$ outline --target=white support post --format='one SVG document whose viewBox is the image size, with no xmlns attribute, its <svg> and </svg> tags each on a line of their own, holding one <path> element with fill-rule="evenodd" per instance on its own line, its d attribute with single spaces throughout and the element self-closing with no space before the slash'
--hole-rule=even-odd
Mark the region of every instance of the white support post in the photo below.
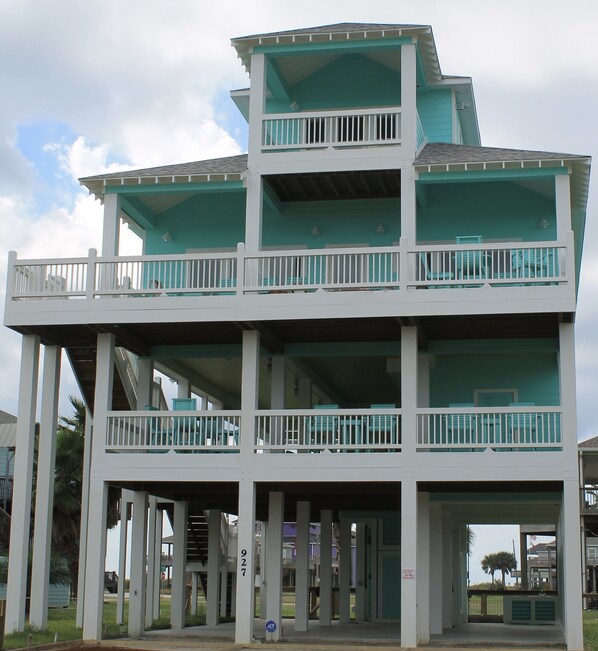
<svg viewBox="0 0 598 651">
<path fill-rule="evenodd" d="M 363 523 L 357 523 L 356 530 L 356 580 L 355 603 L 355 616 L 356 622 L 362 622 L 366 620 L 365 589 L 365 571 L 366 525 Z"/>
<path fill-rule="evenodd" d="M 137 402 L 137 410 L 144 410 L 149 405 L 153 404 L 153 383 L 154 367 L 153 360 L 149 358 L 144 358 L 140 357 L 137 362 L 138 373 Z"/>
<path fill-rule="evenodd" d="M 306 501 L 297 501 L 296 553 L 295 618 L 295 631 L 308 631 L 309 609 L 309 547 L 310 525 L 310 503 Z"/>
<path fill-rule="evenodd" d="M 191 386 L 190 381 L 186 378 L 179 378 L 177 384 L 177 398 L 183 398 L 183 399 L 191 397 Z"/>
<path fill-rule="evenodd" d="M 161 559 L 162 547 L 163 521 L 164 513 L 163 509 L 159 508 L 157 514 L 155 545 L 155 560 L 156 568 L 154 578 L 154 599 L 152 608 L 154 620 L 159 619 L 160 615 L 160 595 L 162 582 L 161 577 Z"/>
<path fill-rule="evenodd" d="M 351 616 L 350 604 L 351 568 L 351 521 L 345 518 L 340 520 L 340 541 L 339 578 L 339 624 L 349 624 Z"/>
<path fill-rule="evenodd" d="M 262 230 L 263 194 L 263 181 L 259 172 L 251 168 L 247 173 L 245 184 L 247 188 L 246 195 L 246 215 L 245 238 L 245 250 L 246 254 L 250 254 L 258 252 L 261 248 Z M 251 282 L 254 278 L 257 269 L 251 268 L 246 270 L 246 282 Z"/>
<path fill-rule="evenodd" d="M 21 364 L 19 386 L 19 397 L 14 468 L 12 515 L 11 523 L 5 625 L 5 633 L 11 633 L 24 630 L 27 583 L 27 572 L 30 526 L 35 420 L 39 363 L 39 352 L 40 342 L 39 337 L 32 335 L 23 335 L 22 341 Z"/>
<path fill-rule="evenodd" d="M 226 617 L 227 601 L 227 593 L 228 575 L 227 560 L 228 559 L 224 558 L 220 570 L 220 613 L 219 611 L 220 618 Z"/>
<path fill-rule="evenodd" d="M 154 616 L 155 586 L 156 573 L 160 570 L 156 566 L 156 546 L 155 542 L 157 533 L 157 518 L 158 514 L 157 505 L 157 497 L 150 495 L 149 502 L 148 546 L 147 569 L 146 602 L 145 607 L 145 624 L 147 629 L 152 625 Z"/>
<path fill-rule="evenodd" d="M 427 645 L 430 641 L 430 532 L 429 493 L 419 492 L 417 496 L 417 540 L 418 544 L 416 578 L 417 602 L 417 644 Z"/>
<path fill-rule="evenodd" d="M 185 626 L 185 593 L 186 587 L 185 583 L 187 548 L 187 536 L 188 502 L 178 501 L 174 504 L 173 549 L 172 572 L 171 607 L 171 625 L 174 630 L 182 630 Z"/>
<path fill-rule="evenodd" d="M 102 235 L 102 256 L 107 257 L 117 256 L 119 247 L 120 214 L 121 210 L 121 199 L 119 194 L 105 194 L 104 199 L 103 234 Z"/>
<path fill-rule="evenodd" d="M 133 496 L 132 491 L 123 489 L 121 492 L 121 514 L 120 521 L 118 577 L 116 617 L 116 623 L 121 626 L 124 622 L 125 584 L 127 565 L 127 554 L 128 524 Z"/>
<path fill-rule="evenodd" d="M 249 123 L 248 146 L 249 161 L 253 165 L 257 164 L 257 160 L 261 153 L 262 139 L 262 120 L 265 108 L 266 88 L 266 56 L 262 53 L 253 53 L 251 57 L 251 80 L 249 100 Z"/>
<path fill-rule="evenodd" d="M 252 330 L 243 331 L 242 356 L 242 367 L 241 426 L 240 449 L 241 457 L 248 460 L 253 458 L 255 439 L 255 414 L 258 404 L 259 372 L 260 346 L 260 335 L 258 331 Z"/>
<path fill-rule="evenodd" d="M 559 174 L 555 176 L 555 192 L 556 214 L 557 221 L 556 228 L 557 240 L 561 242 L 565 241 L 567 233 L 572 230 L 571 200 L 570 177 L 568 174 Z M 567 255 L 572 255 L 572 250 Z"/>
<path fill-rule="evenodd" d="M 416 67 L 416 47 L 414 43 L 401 45 L 401 147 L 412 162 L 415 157 L 416 149 L 416 118 L 417 114 L 416 95 L 417 90 Z"/>
<path fill-rule="evenodd" d="M 211 626 L 216 626 L 219 622 L 219 591 L 220 587 L 219 578 L 219 574 L 221 563 L 221 550 L 220 537 L 222 512 L 217 509 L 211 509 L 208 514 L 208 589 L 206 609 L 206 625 Z"/>
<path fill-rule="evenodd" d="M 267 546 L 266 567 L 267 589 L 266 620 L 275 622 L 276 630 L 272 632 L 266 631 L 266 640 L 271 641 L 277 641 L 280 637 L 280 631 L 282 623 L 282 552 L 283 532 L 284 496 L 283 492 L 271 491 L 269 495 L 269 505 L 267 535 Z"/>
<path fill-rule="evenodd" d="M 430 518 L 430 522 L 429 529 L 435 534 L 430 536 L 430 565 L 429 569 L 430 577 L 443 577 L 443 541 L 444 533 L 443 529 L 442 508 L 440 504 L 436 502 L 430 502 L 429 506 Z M 443 629 L 442 616 L 443 618 L 443 592 L 442 581 L 434 583 L 434 589 L 430 589 L 430 634 L 441 634 Z"/>
<path fill-rule="evenodd" d="M 82 489 L 81 510 L 80 531 L 79 548 L 77 593 L 76 616 L 76 628 L 83 628 L 83 616 L 85 600 L 85 583 L 88 525 L 89 499 L 89 492 L 91 457 L 93 422 L 92 415 L 90 410 L 86 407 L 85 433 L 82 475 Z"/>
<path fill-rule="evenodd" d="M 320 538 L 320 593 L 319 622 L 320 626 L 330 626 L 332 615 L 332 510 L 322 510 L 320 518 L 321 523 Z"/>
<path fill-rule="evenodd" d="M 452 519 L 449 513 L 443 513 L 442 520 L 442 624 L 443 630 L 453 628 L 453 593 L 452 589 L 453 581 L 453 559 L 452 544 L 453 546 Z"/>
<path fill-rule="evenodd" d="M 563 618 L 565 638 L 567 649 L 575 651 L 583 649 L 583 631 L 581 614 L 582 602 L 581 555 L 579 533 L 581 524 L 579 506 L 579 482 L 578 473 L 575 369 L 575 356 L 574 323 L 560 323 L 559 328 L 559 350 L 562 421 L 561 427 L 563 448 L 565 459 L 565 479 L 563 483 L 563 500 L 561 508 L 560 531 L 562 538 L 562 555 L 559 577 L 562 590 Z"/>
<path fill-rule="evenodd" d="M 418 578 L 416 574 L 418 550 L 418 522 L 417 513 L 418 509 L 417 484 L 414 479 L 404 479 L 401 485 L 401 568 L 402 572 L 401 583 L 401 635 L 400 639 L 401 647 L 417 647 L 417 588 Z"/>
<path fill-rule="evenodd" d="M 255 481 L 244 479 L 239 482 L 239 491 L 238 545 L 236 581 L 235 622 L 235 644 L 246 644 L 252 642 L 253 638 L 254 596 L 254 584 L 255 562 L 254 553 L 255 543 L 254 526 L 256 499 Z"/>
<path fill-rule="evenodd" d="M 133 491 L 133 509 L 131 539 L 131 554 L 128 622 L 128 635 L 132 638 L 139 638 L 144 631 L 146 596 L 147 535 L 148 515 L 148 493 L 143 491 Z"/>
<path fill-rule="evenodd" d="M 271 410 L 284 409 L 285 405 L 285 385 L 286 361 L 284 357 L 272 357 L 271 378 Z"/>
<path fill-rule="evenodd" d="M 115 338 L 113 334 L 101 333 L 97 335 L 96 376 L 94 403 L 93 436 L 91 450 L 91 475 L 89 497 L 89 502 L 93 507 L 88 514 L 88 535 L 86 561 L 85 590 L 85 603 L 83 619 L 83 640 L 101 640 L 102 628 L 104 579 L 106 548 L 106 515 L 108 486 L 100 477 L 95 478 L 93 469 L 100 464 L 105 451 L 107 420 L 107 411 L 111 408 L 112 398 L 114 362 L 114 348 Z"/>
<path fill-rule="evenodd" d="M 90 503 L 94 505 L 89 513 L 88 526 L 87 560 L 85 582 L 85 604 L 83 616 L 83 640 L 100 640 L 102 636 L 104 580 L 106 549 L 106 527 L 108 484 L 100 479 L 91 478 L 89 491 Z"/>
<path fill-rule="evenodd" d="M 267 554 L 268 535 L 267 531 L 268 527 L 268 523 L 264 521 L 260 523 L 261 528 L 261 532 L 259 554 L 259 566 L 260 568 L 259 583 L 260 612 L 259 613 L 260 618 L 265 618 L 267 599 L 267 578 L 266 574 L 267 570 L 266 562 Z"/>
<path fill-rule="evenodd" d="M 401 329 L 401 406 L 402 410 L 401 437 L 401 449 L 403 461 L 406 467 L 415 466 L 417 427 L 418 367 L 418 352 L 417 327 L 404 325 Z"/>
<path fill-rule="evenodd" d="M 48 593 L 50 566 L 52 531 L 52 524 L 56 447 L 56 437 L 58 418 L 58 406 L 60 375 L 61 349 L 55 346 L 46 346 L 44 352 L 44 362 L 42 386 L 41 417 L 38 450 L 38 458 L 32 569 L 32 578 L 29 622 L 31 626 L 41 630 L 46 630 L 48 618 Z"/>
</svg>

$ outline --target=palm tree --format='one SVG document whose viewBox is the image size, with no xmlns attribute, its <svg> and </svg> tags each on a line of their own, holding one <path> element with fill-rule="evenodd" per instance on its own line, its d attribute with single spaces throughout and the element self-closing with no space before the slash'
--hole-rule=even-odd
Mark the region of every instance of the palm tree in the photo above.
<svg viewBox="0 0 598 651">
<path fill-rule="evenodd" d="M 494 584 L 494 575 L 496 571 L 500 569 L 498 563 L 497 554 L 493 553 L 485 555 L 481 562 L 482 569 L 486 574 L 490 574 L 492 578 L 492 584 Z"/>
<path fill-rule="evenodd" d="M 517 564 L 515 556 L 512 552 L 502 551 L 495 554 L 498 568 L 501 571 L 503 587 L 505 586 L 506 574 L 510 574 L 513 570 L 517 568 Z"/>
</svg>

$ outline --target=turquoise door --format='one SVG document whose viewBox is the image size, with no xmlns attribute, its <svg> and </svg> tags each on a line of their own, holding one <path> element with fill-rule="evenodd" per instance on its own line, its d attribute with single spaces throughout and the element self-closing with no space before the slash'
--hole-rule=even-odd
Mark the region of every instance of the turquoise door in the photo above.
<svg viewBox="0 0 598 651">
<path fill-rule="evenodd" d="M 378 612 L 378 619 L 384 621 L 396 621 L 400 620 L 401 593 L 401 562 L 400 553 L 396 551 L 390 551 L 386 552 L 382 551 L 379 558 L 379 570 L 378 583 L 379 589 Z"/>
</svg>

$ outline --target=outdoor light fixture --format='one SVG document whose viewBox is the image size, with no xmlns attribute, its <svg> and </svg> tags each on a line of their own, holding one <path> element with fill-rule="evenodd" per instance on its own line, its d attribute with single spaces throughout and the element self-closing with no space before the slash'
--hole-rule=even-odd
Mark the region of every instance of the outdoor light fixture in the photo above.
<svg viewBox="0 0 598 651">
<path fill-rule="evenodd" d="M 320 235 L 320 230 L 317 225 L 314 225 L 310 231 L 310 234 L 314 237 L 316 237 Z"/>
<path fill-rule="evenodd" d="M 385 233 L 386 231 L 386 230 L 385 226 L 381 223 L 376 226 L 375 231 L 378 235 L 381 235 Z"/>
<path fill-rule="evenodd" d="M 289 108 L 293 111 L 297 111 L 300 107 L 300 106 L 296 100 L 294 100 L 289 106 Z"/>
<path fill-rule="evenodd" d="M 162 239 L 164 242 L 168 242 L 172 240 L 172 235 L 169 233 L 171 232 L 166 232 L 162 235 Z"/>
<path fill-rule="evenodd" d="M 542 218 L 538 223 L 538 227 L 541 229 L 545 229 L 544 230 L 548 228 L 549 224 L 548 220 L 546 218 Z"/>
</svg>

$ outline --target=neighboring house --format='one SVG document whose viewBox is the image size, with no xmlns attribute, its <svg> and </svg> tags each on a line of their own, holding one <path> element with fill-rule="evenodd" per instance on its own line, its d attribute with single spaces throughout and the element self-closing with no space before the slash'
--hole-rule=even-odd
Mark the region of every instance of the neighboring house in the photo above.
<svg viewBox="0 0 598 651">
<path fill-rule="evenodd" d="M 0 410 L 0 553 L 8 553 L 10 526 L 10 514 L 12 506 L 14 462 L 16 427 L 17 418 L 9 413 Z"/>
<path fill-rule="evenodd" d="M 536 589 L 557 590 L 557 575 L 556 540 L 547 542 L 542 542 L 531 546 L 527 551 L 528 587 L 531 589 Z"/>
<path fill-rule="evenodd" d="M 23 335 L 20 403 L 35 406 L 39 345 L 45 346 L 42 394 L 51 405 L 62 348 L 66 350 L 93 419 L 83 614 L 83 638 L 101 638 L 107 486 L 130 490 L 133 507 L 128 625 L 131 636 L 140 635 L 152 618 L 153 580 L 146 576 L 147 503 L 155 496 L 170 503 L 174 531 L 171 622 L 174 630 L 184 626 L 186 550 L 204 528 L 208 587 L 207 622 L 216 626 L 227 593 L 233 595 L 236 643 L 249 643 L 254 637 L 255 522 L 267 523 L 265 618 L 274 623 L 268 636 L 277 640 L 282 629 L 283 522 L 297 522 L 294 624 L 285 624 L 284 634 L 308 629 L 310 522 L 321 526 L 319 625 L 331 625 L 333 521 L 339 530 L 339 620 L 400 624 L 400 645 L 412 648 L 467 622 L 467 524 L 547 524 L 557 530 L 559 595 L 547 598 L 568 649 L 582 649 L 574 324 L 591 160 L 583 155 L 482 147 L 471 78 L 442 74 L 431 26 L 348 23 L 236 38 L 232 42 L 251 79 L 249 88 L 231 92 L 249 127 L 248 155 L 91 176 L 80 181 L 104 206 L 102 252 L 60 260 L 22 260 L 10 253 L 4 323 Z M 12 531 L 6 630 L 23 627 L 25 596 L 19 585 L 22 550 L 30 523 L 21 519 Z M 152 408 L 152 379 L 155 368 L 177 381 L 179 396 L 170 409 Z M 137 394 L 129 397 L 114 356 L 121 347 L 137 356 Z M 236 570 L 228 583 L 223 513 L 238 516 Z M 121 219 L 144 240 L 142 256 L 119 256 L 118 236 Z M 18 460 L 32 454 L 30 422 L 19 422 Z M 351 612 L 351 535 L 356 530 L 355 605 Z M 50 408 L 42 414 L 40 441 L 56 422 Z M 26 511 L 27 491 L 19 504 Z"/>
</svg>

